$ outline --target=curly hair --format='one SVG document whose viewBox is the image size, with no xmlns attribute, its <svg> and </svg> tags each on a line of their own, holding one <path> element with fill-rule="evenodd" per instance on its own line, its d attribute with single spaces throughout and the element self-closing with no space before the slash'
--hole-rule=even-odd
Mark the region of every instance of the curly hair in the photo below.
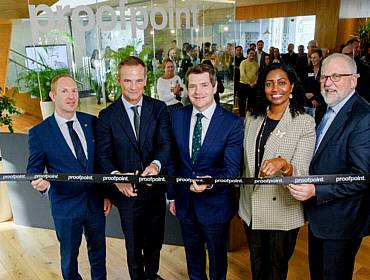
<svg viewBox="0 0 370 280">
<path fill-rule="evenodd" d="M 284 64 L 274 63 L 267 66 L 261 74 L 257 88 L 256 98 L 254 103 L 250 104 L 248 102 L 248 106 L 247 110 L 251 113 L 250 114 L 256 118 L 259 116 L 266 116 L 268 107 L 272 104 L 267 100 L 265 93 L 265 86 L 266 78 L 269 72 L 278 69 L 283 71 L 286 73 L 291 84 L 295 84 L 292 93 L 292 97 L 290 100 L 289 107 L 291 115 L 293 118 L 298 115 L 305 113 L 304 106 L 304 89 L 296 74 L 295 70 L 291 66 Z"/>
</svg>

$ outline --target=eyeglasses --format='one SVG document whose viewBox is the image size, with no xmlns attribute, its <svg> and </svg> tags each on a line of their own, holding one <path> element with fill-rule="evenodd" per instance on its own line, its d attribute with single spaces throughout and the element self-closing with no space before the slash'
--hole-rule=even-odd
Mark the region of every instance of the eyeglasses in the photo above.
<svg viewBox="0 0 370 280">
<path fill-rule="evenodd" d="M 339 74 L 335 73 L 331 75 L 321 75 L 320 77 L 320 81 L 321 83 L 325 83 L 329 77 L 332 82 L 339 82 L 343 76 L 349 76 L 356 75 L 355 73 L 347 74 Z"/>
</svg>

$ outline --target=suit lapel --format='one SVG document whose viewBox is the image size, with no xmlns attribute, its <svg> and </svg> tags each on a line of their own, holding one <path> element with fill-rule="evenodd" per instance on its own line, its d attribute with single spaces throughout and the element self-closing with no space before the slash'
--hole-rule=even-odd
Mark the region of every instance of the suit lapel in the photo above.
<svg viewBox="0 0 370 280">
<path fill-rule="evenodd" d="M 83 116 L 77 112 L 77 117 L 80 124 L 82 128 L 85 138 L 87 146 L 87 150 L 88 158 L 87 157 L 88 162 L 88 166 L 86 167 L 86 171 L 92 171 L 93 169 L 94 155 L 94 144 L 93 133 L 93 129 Z"/>
<path fill-rule="evenodd" d="M 188 161 L 188 162 L 192 163 L 191 159 L 189 147 L 190 135 L 190 126 L 192 110 L 193 107 L 192 106 L 188 106 L 184 112 L 184 118 L 183 116 L 181 127 L 183 128 L 182 132 L 180 129 L 179 133 L 183 133 L 183 135 L 185 136 L 178 138 L 182 140 L 182 145 L 185 152 L 185 156 Z M 173 129 L 175 130 L 179 129 L 174 127 Z"/>
<path fill-rule="evenodd" d="M 132 143 L 134 148 L 138 151 L 138 144 L 132 127 L 127 113 L 123 103 L 121 99 L 120 99 L 116 101 L 117 103 L 117 118 L 119 126 L 120 126 L 127 136 Z"/>
<path fill-rule="evenodd" d="M 77 162 L 77 160 L 74 155 L 67 143 L 56 121 L 54 114 L 49 118 L 50 131 L 51 133 L 50 134 L 54 139 L 53 143 L 58 143 L 59 148 L 61 151 L 63 155 L 65 155 L 71 159 L 69 160 L 75 160 L 72 162 Z M 54 131 L 55 133 L 52 132 Z"/>
<path fill-rule="evenodd" d="M 146 139 L 149 128 L 153 123 L 151 116 L 152 116 L 153 106 L 153 102 L 152 102 L 148 100 L 143 96 L 143 101 L 141 110 L 140 121 L 140 127 L 139 138 L 140 148 L 143 149 L 143 145 L 145 144 L 145 139 Z"/>
<path fill-rule="evenodd" d="M 274 157 L 278 154 L 280 154 L 280 148 L 282 141 L 283 143 L 282 139 L 287 136 L 287 133 L 289 133 L 289 129 L 292 119 L 290 112 L 289 107 L 287 107 L 283 115 L 283 116 L 277 125 L 272 133 L 267 140 L 266 144 L 266 148 L 264 152 L 263 161 Z"/>
<path fill-rule="evenodd" d="M 245 137 L 245 147 L 244 147 L 247 153 L 246 154 L 246 161 L 248 165 L 248 169 L 251 173 L 246 175 L 254 177 L 255 169 L 255 152 L 257 137 L 263 123 L 264 118 L 260 117 L 259 116 L 256 120 L 253 115 L 252 117 L 251 115 L 247 115 L 247 119 L 245 131 L 249 133 L 243 137 Z"/>
<path fill-rule="evenodd" d="M 200 150 L 200 155 L 199 153 L 198 159 L 202 159 L 202 154 L 207 154 L 208 149 L 213 145 L 213 143 L 219 134 L 218 132 L 220 131 L 220 126 L 222 123 L 223 116 L 222 111 L 219 107 L 218 105 L 217 105 L 210 121 L 208 129 L 203 141 L 203 143 Z"/>
<path fill-rule="evenodd" d="M 319 154 L 323 151 L 328 144 L 333 138 L 335 134 L 340 128 L 344 126 L 349 117 L 349 113 L 351 112 L 351 109 L 356 99 L 356 92 L 355 95 L 350 98 L 347 102 L 341 109 L 335 117 L 329 128 L 325 134 L 312 160 L 313 162 Z"/>
</svg>

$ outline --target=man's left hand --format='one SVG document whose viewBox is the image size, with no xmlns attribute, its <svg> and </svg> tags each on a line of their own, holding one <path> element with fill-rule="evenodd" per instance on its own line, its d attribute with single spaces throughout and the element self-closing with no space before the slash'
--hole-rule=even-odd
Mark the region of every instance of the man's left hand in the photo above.
<svg viewBox="0 0 370 280">
<path fill-rule="evenodd" d="M 104 202 L 103 207 L 104 215 L 107 216 L 108 216 L 110 212 L 112 207 L 112 203 L 111 203 L 110 199 L 106 198 L 104 198 Z"/>
<path fill-rule="evenodd" d="M 142 176 L 155 176 L 159 174 L 159 169 L 157 165 L 153 163 L 152 163 L 148 166 L 147 166 L 141 175 Z"/>
<path fill-rule="evenodd" d="M 201 193 L 202 192 L 208 188 L 209 188 L 209 185 L 208 184 L 198 185 L 193 179 L 193 182 L 190 187 L 190 190 L 197 193 Z M 211 178 L 211 176 L 197 176 L 197 178 Z"/>
<path fill-rule="evenodd" d="M 315 186 L 314 184 L 290 184 L 289 183 L 288 188 L 292 196 L 296 199 L 300 201 L 305 201 L 312 197 L 316 195 L 316 191 Z"/>
</svg>

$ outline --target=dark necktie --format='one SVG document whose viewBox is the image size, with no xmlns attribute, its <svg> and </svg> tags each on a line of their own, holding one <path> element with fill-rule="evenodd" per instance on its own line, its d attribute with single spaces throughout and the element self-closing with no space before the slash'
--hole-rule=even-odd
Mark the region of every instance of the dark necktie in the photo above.
<svg viewBox="0 0 370 280">
<path fill-rule="evenodd" d="M 316 131 L 316 144 L 315 151 L 316 151 L 324 136 L 323 133 L 328 121 L 332 115 L 333 114 L 335 113 L 333 109 L 330 107 L 328 107 L 326 112 L 321 121 Z"/>
<path fill-rule="evenodd" d="M 140 122 L 140 116 L 138 111 L 138 107 L 140 106 L 132 106 L 131 109 L 133 110 L 134 114 L 134 125 L 137 142 L 139 140 L 139 136 Z"/>
<path fill-rule="evenodd" d="M 84 168 L 86 169 L 87 161 L 83 148 L 82 144 L 78 135 L 74 129 L 73 128 L 73 122 L 75 121 L 69 121 L 65 123 L 68 125 L 68 129 L 73 145 L 77 159 Z"/>
<path fill-rule="evenodd" d="M 202 113 L 197 113 L 196 115 L 197 119 L 194 128 L 192 142 L 192 163 L 194 164 L 198 157 L 200 152 L 201 147 L 202 127 L 202 123 L 201 121 L 204 116 Z"/>
</svg>

